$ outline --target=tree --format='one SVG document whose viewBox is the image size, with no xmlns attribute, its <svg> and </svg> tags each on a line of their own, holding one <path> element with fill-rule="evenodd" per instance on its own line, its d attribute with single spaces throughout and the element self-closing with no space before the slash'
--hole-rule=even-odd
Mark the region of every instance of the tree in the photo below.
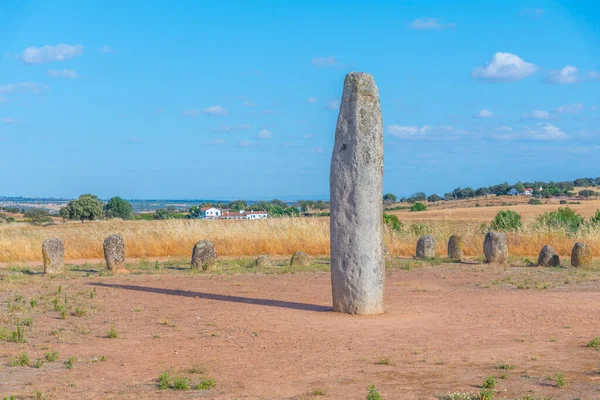
<svg viewBox="0 0 600 400">
<path fill-rule="evenodd" d="M 414 212 L 423 211 L 427 210 L 427 209 L 426 205 L 420 202 L 416 202 L 411 206 L 410 211 Z"/>
<path fill-rule="evenodd" d="M 436 202 L 441 200 L 441 197 L 436 194 L 433 194 L 429 196 L 428 195 L 427 200 L 429 202 Z"/>
<path fill-rule="evenodd" d="M 395 203 L 397 200 L 397 196 L 391 193 L 387 193 L 383 195 L 383 202 L 386 203 Z"/>
<path fill-rule="evenodd" d="M 514 187 L 517 191 L 519 194 L 524 193 L 524 189 L 525 189 L 524 185 L 520 182 L 517 182 L 514 186 Z"/>
<path fill-rule="evenodd" d="M 126 220 L 132 219 L 133 215 L 133 209 L 131 204 L 127 201 L 119 197 L 112 197 L 104 207 L 104 213 L 107 218 L 120 218 Z"/>
<path fill-rule="evenodd" d="M 246 202 L 242 200 L 237 200 L 230 203 L 229 202 L 228 208 L 232 210 L 237 211 L 248 208 L 248 206 Z"/>
<path fill-rule="evenodd" d="M 40 208 L 32 208 L 25 211 L 23 217 L 29 222 L 34 225 L 41 225 L 52 222 L 52 220 L 49 215 L 48 211 Z"/>
<path fill-rule="evenodd" d="M 518 230 L 522 227 L 521 216 L 516 212 L 509 210 L 497 212 L 498 213 L 490 225 L 493 230 L 505 231 Z"/>
<path fill-rule="evenodd" d="M 60 212 L 60 215 L 72 220 L 81 220 L 82 224 L 86 220 L 94 220 L 102 217 L 103 209 L 103 203 L 97 196 L 89 194 L 83 194 L 78 199 L 70 201 Z"/>
<path fill-rule="evenodd" d="M 597 192 L 594 191 L 589 189 L 584 189 L 586 190 L 580 190 L 578 194 L 583 197 L 587 199 L 590 197 L 595 196 L 597 196 Z"/>
</svg>

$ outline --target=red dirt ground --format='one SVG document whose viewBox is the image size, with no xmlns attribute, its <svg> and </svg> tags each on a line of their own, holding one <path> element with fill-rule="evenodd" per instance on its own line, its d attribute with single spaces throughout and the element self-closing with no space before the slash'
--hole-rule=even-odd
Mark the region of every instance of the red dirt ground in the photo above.
<svg viewBox="0 0 600 400">
<path fill-rule="evenodd" d="M 308 399 L 315 388 L 326 389 L 326 399 L 365 399 L 368 385 L 375 384 L 384 399 L 432 399 L 453 391 L 478 392 L 485 376 L 506 374 L 508 379 L 498 379 L 498 398 L 515 399 L 530 394 L 558 399 L 600 399 L 600 375 L 594 372 L 600 365 L 600 352 L 584 346 L 595 336 L 600 336 L 600 282 L 585 282 L 542 290 L 522 290 L 500 285 L 485 286 L 492 280 L 501 280 L 508 273 L 503 267 L 447 264 L 438 266 L 394 271 L 386 277 L 386 315 L 366 317 L 343 315 L 330 312 L 330 274 L 321 272 L 277 275 L 216 275 L 190 274 L 184 271 L 166 275 L 135 275 L 50 278 L 46 276 L 27 276 L 27 285 L 10 286 L 0 294 L 3 305 L 18 292 L 26 299 L 56 290 L 61 284 L 63 293 L 74 294 L 96 288 L 96 298 L 86 301 L 95 308 L 88 316 L 63 319 L 45 305 L 38 305 L 33 325 L 28 331 L 28 343 L 0 343 L 0 396 L 33 396 L 36 390 L 56 399 L 157 399 L 182 398 L 239 399 Z M 202 364 L 217 383 L 213 390 L 158 390 L 156 380 L 162 371 L 187 371 L 193 364 Z M 61 360 L 38 367 L 8 367 L 9 360 L 26 350 L 33 361 L 49 349 L 58 350 Z M 560 390 L 548 378 L 561 371 L 570 383 Z M 72 354 L 77 360 L 73 369 L 65 369 L 63 362 Z M 120 336 L 110 340 L 105 333 L 113 324 Z M 517 366 L 514 370 L 502 371 L 496 367 L 503 363 Z M 108 361 L 90 362 L 94 357 L 106 356 Z M 381 359 L 390 359 L 391 365 L 377 364 Z"/>
</svg>

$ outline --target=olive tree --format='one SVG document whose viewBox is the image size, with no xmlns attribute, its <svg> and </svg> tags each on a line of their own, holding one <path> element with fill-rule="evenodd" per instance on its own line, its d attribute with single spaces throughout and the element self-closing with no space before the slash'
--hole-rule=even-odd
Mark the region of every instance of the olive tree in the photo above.
<svg viewBox="0 0 600 400">
<path fill-rule="evenodd" d="M 67 206 L 60 210 L 60 214 L 63 218 L 67 218 L 73 220 L 81 220 L 82 224 L 86 220 L 93 220 L 101 218 L 103 213 L 103 203 L 97 196 L 90 194 L 83 194 L 78 199 L 70 201 Z"/>
</svg>

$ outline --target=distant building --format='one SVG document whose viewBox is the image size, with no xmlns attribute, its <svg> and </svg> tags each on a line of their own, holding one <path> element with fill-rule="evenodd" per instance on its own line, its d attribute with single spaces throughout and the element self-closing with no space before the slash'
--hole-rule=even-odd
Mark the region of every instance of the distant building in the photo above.
<svg viewBox="0 0 600 400">
<path fill-rule="evenodd" d="M 514 188 L 512 188 L 506 193 L 511 196 L 515 196 L 519 195 L 518 190 Z"/>
<path fill-rule="evenodd" d="M 213 207 L 205 207 L 201 209 L 201 214 L 200 218 L 207 219 L 216 219 L 220 217 L 222 213 L 221 210 Z"/>
<path fill-rule="evenodd" d="M 240 212 L 233 211 L 229 210 L 223 210 L 220 219 L 232 219 L 234 220 L 247 219 L 245 213 L 244 215 L 244 210 L 240 210 Z"/>
<path fill-rule="evenodd" d="M 525 189 L 524 187 L 524 191 L 523 194 L 527 196 L 532 196 L 533 194 L 533 188 L 530 188 L 526 187 Z"/>
<path fill-rule="evenodd" d="M 245 212 L 247 219 L 261 219 L 268 218 L 268 213 L 265 211 L 255 211 L 251 210 L 250 212 Z"/>
</svg>

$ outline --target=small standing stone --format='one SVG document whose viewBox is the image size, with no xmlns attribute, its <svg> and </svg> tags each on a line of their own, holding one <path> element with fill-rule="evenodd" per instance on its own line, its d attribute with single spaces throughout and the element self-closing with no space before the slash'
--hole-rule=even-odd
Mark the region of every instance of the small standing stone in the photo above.
<svg viewBox="0 0 600 400">
<path fill-rule="evenodd" d="M 492 231 L 487 233 L 485 237 L 484 244 L 484 253 L 487 263 L 504 263 L 508 262 L 508 243 L 505 233 Z"/>
<path fill-rule="evenodd" d="M 435 252 L 436 242 L 435 238 L 431 235 L 423 235 L 418 241 L 416 251 L 416 258 L 424 259 L 435 258 Z"/>
<path fill-rule="evenodd" d="M 106 262 L 106 266 L 107 270 L 112 271 L 121 271 L 125 269 L 125 244 L 123 238 L 119 235 L 110 235 L 105 239 L 104 244 L 104 254 Z"/>
<path fill-rule="evenodd" d="M 299 266 L 308 266 L 310 262 L 309 257 L 307 254 L 301 251 L 296 251 L 292 256 L 290 261 L 290 265 Z"/>
<path fill-rule="evenodd" d="M 449 240 L 448 243 L 448 258 L 454 260 L 461 260 L 463 256 L 462 249 L 462 238 L 458 235 L 452 235 Z"/>
<path fill-rule="evenodd" d="M 253 264 L 254 267 L 268 267 L 271 265 L 266 255 L 259 255 L 255 260 Z"/>
<path fill-rule="evenodd" d="M 42 245 L 42 252 L 44 264 L 44 273 L 49 274 L 54 274 L 63 272 L 64 264 L 64 245 L 62 240 L 57 238 L 45 239 Z"/>
<path fill-rule="evenodd" d="M 549 245 L 545 245 L 542 249 L 539 255 L 537 266 L 545 266 L 556 267 L 560 265 L 560 261 L 559 257 L 553 247 Z"/>
<path fill-rule="evenodd" d="M 574 267 L 583 267 L 587 266 L 591 264 L 592 258 L 592 252 L 589 246 L 582 242 L 576 242 L 572 250 L 571 259 L 571 265 Z"/>
<path fill-rule="evenodd" d="M 202 270 L 206 270 L 215 264 L 217 260 L 217 254 L 215 249 L 211 242 L 206 240 L 201 240 L 194 245 L 193 252 L 191 262 L 191 268 L 196 269 L 201 268 Z"/>
</svg>

